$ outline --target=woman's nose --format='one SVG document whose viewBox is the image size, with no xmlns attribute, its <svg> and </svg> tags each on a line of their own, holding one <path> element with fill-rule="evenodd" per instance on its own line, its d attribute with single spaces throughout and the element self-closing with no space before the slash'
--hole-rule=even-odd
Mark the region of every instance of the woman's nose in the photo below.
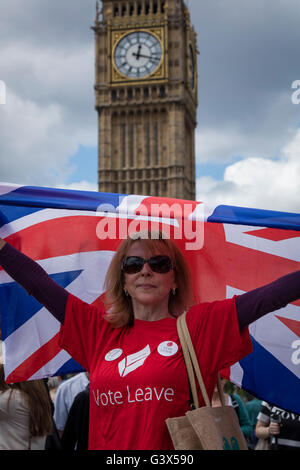
<svg viewBox="0 0 300 470">
<path fill-rule="evenodd" d="M 152 274 L 152 271 L 148 263 L 146 262 L 143 267 L 141 271 L 141 274 L 145 274 L 143 275 L 148 274 L 146 275 Z"/>
</svg>

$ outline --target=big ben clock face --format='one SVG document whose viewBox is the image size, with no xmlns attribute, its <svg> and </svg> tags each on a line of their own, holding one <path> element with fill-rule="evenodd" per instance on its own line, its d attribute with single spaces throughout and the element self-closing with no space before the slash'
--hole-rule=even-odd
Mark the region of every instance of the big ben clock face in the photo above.
<svg viewBox="0 0 300 470">
<path fill-rule="evenodd" d="M 144 31 L 135 31 L 124 36 L 117 44 L 114 51 L 114 63 L 119 72 L 125 76 L 132 79 L 141 79 L 150 75 L 156 71 L 160 64 L 162 59 L 162 47 L 160 42 L 154 35 Z"/>
</svg>

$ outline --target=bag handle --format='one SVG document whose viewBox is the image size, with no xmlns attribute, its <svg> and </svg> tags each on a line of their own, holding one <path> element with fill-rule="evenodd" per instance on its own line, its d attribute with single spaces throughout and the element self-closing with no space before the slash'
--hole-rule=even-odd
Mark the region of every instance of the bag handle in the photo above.
<svg viewBox="0 0 300 470">
<path fill-rule="evenodd" d="M 193 371 L 193 367 L 186 340 L 182 327 L 182 316 L 180 316 L 177 320 L 177 327 L 178 333 L 182 348 L 184 358 L 188 375 L 189 382 L 190 388 L 190 393 L 192 393 L 193 403 L 195 407 L 195 408 L 199 408 L 199 404 L 197 391 L 196 387 L 195 376 Z"/>
<path fill-rule="evenodd" d="M 211 406 L 211 405 L 203 379 L 190 335 L 187 325 L 186 320 L 186 311 L 177 319 L 177 326 L 179 338 L 181 342 L 184 357 L 186 365 L 192 392 L 194 404 L 197 408 L 199 407 L 198 394 L 197 393 L 195 379 L 195 373 L 197 378 L 204 401 L 206 406 Z M 220 375 L 218 374 L 217 386 L 220 399 L 222 406 L 225 406 L 225 399 L 223 389 L 220 382 Z"/>
<path fill-rule="evenodd" d="M 192 392 L 195 406 L 198 408 L 199 406 L 198 398 L 196 388 L 194 373 L 195 373 L 197 378 L 204 401 L 207 407 L 211 405 L 202 376 L 199 366 L 191 339 L 190 334 L 187 327 L 186 320 L 186 311 L 177 319 L 177 324 L 179 336 L 182 346 L 184 357 L 186 363 L 188 374 L 190 381 Z"/>
</svg>

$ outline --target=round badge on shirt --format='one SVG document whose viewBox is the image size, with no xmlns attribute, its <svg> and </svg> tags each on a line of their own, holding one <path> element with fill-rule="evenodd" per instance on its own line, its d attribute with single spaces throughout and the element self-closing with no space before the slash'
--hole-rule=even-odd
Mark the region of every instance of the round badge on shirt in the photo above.
<svg viewBox="0 0 300 470">
<path fill-rule="evenodd" d="M 178 345 L 175 342 L 171 341 L 165 341 L 161 343 L 160 343 L 157 349 L 158 353 L 163 356 L 171 356 L 177 353 L 178 349 Z"/>
<path fill-rule="evenodd" d="M 118 358 L 122 355 L 123 351 L 119 347 L 108 352 L 105 356 L 105 360 L 108 361 L 112 361 Z"/>
</svg>

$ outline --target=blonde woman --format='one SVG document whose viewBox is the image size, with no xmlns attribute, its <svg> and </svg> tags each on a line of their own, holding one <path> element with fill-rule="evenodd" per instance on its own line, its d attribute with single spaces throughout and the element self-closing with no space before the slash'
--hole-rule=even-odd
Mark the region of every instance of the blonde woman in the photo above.
<svg viewBox="0 0 300 470">
<path fill-rule="evenodd" d="M 189 270 L 184 258 L 176 244 L 161 234 L 133 234 L 121 243 L 112 261 L 106 277 L 106 299 L 102 306 L 97 308 L 84 302 L 57 285 L 40 266 L 0 239 L 0 263 L 6 271 L 53 314 L 63 325 L 60 341 L 61 346 L 90 373 L 90 396 L 89 449 L 122 450 L 142 449 L 155 450 L 174 449 L 165 422 L 166 418 L 181 416 L 189 409 L 189 390 L 186 370 L 176 327 L 176 318 L 186 310 L 186 317 L 208 394 L 212 397 L 217 378 L 218 371 L 233 364 L 252 351 L 247 325 L 270 311 L 275 310 L 300 297 L 300 271 L 288 275 L 270 284 L 233 298 L 194 305 Z M 201 395 L 198 401 L 203 404 Z"/>
</svg>

